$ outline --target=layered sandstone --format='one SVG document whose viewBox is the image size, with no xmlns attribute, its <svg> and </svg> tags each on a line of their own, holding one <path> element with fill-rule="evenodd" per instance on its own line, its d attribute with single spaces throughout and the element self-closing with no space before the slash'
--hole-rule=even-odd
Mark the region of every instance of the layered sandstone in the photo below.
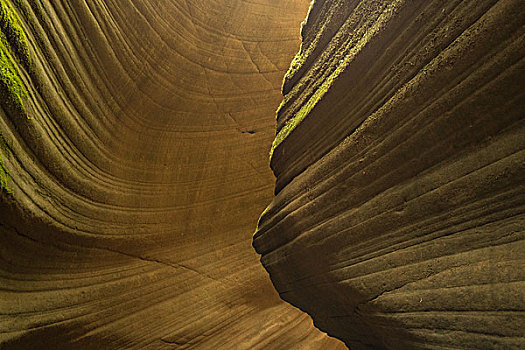
<svg viewBox="0 0 525 350">
<path fill-rule="evenodd" d="M 284 99 L 278 111 L 277 133 L 272 150 L 271 166 L 277 178 L 274 200 L 261 217 L 253 243 L 282 298 L 310 314 L 319 328 L 343 340 L 352 349 L 516 349 L 525 347 L 525 276 L 524 207 L 525 123 L 525 8 L 519 0 L 339 1 L 316 0 L 302 29 L 302 45 L 283 83 Z"/>
<path fill-rule="evenodd" d="M 259 213 L 271 198 L 274 180 L 268 168 L 268 152 L 275 129 L 274 112 L 279 103 L 282 78 L 299 46 L 299 29 L 309 4 L 307 0 L 211 0 L 164 1 L 156 0 L 99 0 L 93 1 L 1 0 L 0 85 L 1 179 L 0 232 L 0 349 L 328 349 L 344 347 L 313 327 L 310 317 L 279 299 L 250 244 Z"/>
</svg>

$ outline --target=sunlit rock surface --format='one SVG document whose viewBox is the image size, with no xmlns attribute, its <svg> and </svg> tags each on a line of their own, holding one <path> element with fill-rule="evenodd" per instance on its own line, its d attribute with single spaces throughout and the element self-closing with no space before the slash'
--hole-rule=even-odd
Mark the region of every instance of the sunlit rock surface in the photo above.
<svg viewBox="0 0 525 350">
<path fill-rule="evenodd" d="M 484 1 L 405 1 L 317 1 L 313 6 L 302 32 L 303 42 L 283 85 L 284 99 L 279 111 L 271 165 L 277 177 L 276 196 L 261 218 L 253 243 L 282 298 L 311 314 L 317 327 L 343 340 L 352 349 L 525 349 L 525 273 L 524 212 L 525 120 L 525 5 L 519 0 Z"/>
<path fill-rule="evenodd" d="M 1 186 L 0 225 L 0 349 L 339 349 L 345 346 L 316 329 L 308 315 L 280 300 L 250 244 L 258 216 L 273 195 L 274 179 L 268 167 L 268 153 L 275 131 L 275 111 L 282 97 L 280 91 L 284 75 L 300 43 L 300 22 L 307 16 L 308 0 L 190 0 L 184 1 L 138 0 L 51 1 L 47 0 L 1 0 L 0 75 Z"/>
</svg>

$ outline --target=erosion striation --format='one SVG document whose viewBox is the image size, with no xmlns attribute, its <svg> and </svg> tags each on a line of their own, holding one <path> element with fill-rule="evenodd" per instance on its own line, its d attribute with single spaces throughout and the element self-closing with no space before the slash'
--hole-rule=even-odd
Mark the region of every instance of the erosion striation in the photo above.
<svg viewBox="0 0 525 350">
<path fill-rule="evenodd" d="M 309 316 L 280 300 L 251 246 L 253 229 L 264 206 L 271 200 L 274 183 L 267 156 L 275 131 L 274 113 L 279 104 L 282 79 L 300 43 L 299 29 L 310 5 L 308 0 L 196 0 L 176 1 L 154 0 L 0 0 L 0 349 L 342 349 L 345 345 L 315 329 Z"/>
<path fill-rule="evenodd" d="M 311 315 L 317 327 L 344 341 L 350 349 L 523 349 L 525 345 L 525 186 L 525 8 L 520 0 L 339 1 L 316 0 L 302 29 L 302 46 L 284 79 L 282 102 L 277 115 L 277 133 L 271 152 L 271 166 L 277 178 L 274 199 L 261 216 L 253 244 L 281 297 Z"/>
</svg>

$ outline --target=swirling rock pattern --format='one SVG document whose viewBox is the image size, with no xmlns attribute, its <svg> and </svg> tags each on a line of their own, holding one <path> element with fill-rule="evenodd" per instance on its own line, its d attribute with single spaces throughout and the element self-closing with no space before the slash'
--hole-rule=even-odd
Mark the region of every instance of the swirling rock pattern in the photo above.
<svg viewBox="0 0 525 350">
<path fill-rule="evenodd" d="M 315 2 L 302 29 L 303 44 L 284 80 L 284 99 L 279 111 L 271 165 L 277 177 L 275 198 L 260 219 L 253 243 L 282 298 L 309 313 L 318 327 L 343 341 L 352 349 L 523 349 L 525 345 L 525 244 L 524 240 L 525 90 L 525 8 L 520 0 L 461 1 L 453 0 L 407 1 L 319 1 Z"/>
<path fill-rule="evenodd" d="M 299 29 L 310 3 L 306 0 L 189 0 L 181 1 L 147 0 L 95 0 L 91 1 L 1 0 L 0 75 L 1 184 L 0 225 L 0 348 L 5 349 L 335 349 L 345 346 L 316 329 L 307 315 L 280 300 L 252 248 L 250 240 L 260 212 L 271 198 L 274 180 L 267 164 L 283 77 L 300 42 Z"/>
</svg>

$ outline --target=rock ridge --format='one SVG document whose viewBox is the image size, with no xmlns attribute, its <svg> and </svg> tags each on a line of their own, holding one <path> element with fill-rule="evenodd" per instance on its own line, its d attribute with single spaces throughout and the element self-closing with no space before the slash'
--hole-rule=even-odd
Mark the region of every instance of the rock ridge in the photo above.
<svg viewBox="0 0 525 350">
<path fill-rule="evenodd" d="M 344 341 L 350 349 L 436 349 L 452 348 L 491 349 L 516 349 L 524 347 L 524 252 L 524 153 L 525 12 L 519 1 L 315 1 L 302 28 L 302 46 L 285 78 L 282 102 L 277 115 L 277 133 L 271 153 L 271 166 L 276 176 L 275 197 L 260 218 L 253 243 L 281 298 L 310 314 L 320 329 Z"/>
</svg>

